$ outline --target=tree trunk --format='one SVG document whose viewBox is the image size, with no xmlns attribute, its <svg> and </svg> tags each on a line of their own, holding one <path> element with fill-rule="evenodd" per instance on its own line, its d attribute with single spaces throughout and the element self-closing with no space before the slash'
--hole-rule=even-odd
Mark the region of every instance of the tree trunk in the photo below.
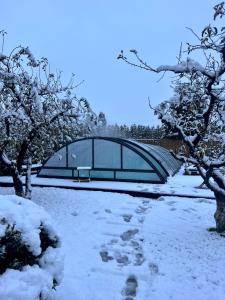
<svg viewBox="0 0 225 300">
<path fill-rule="evenodd" d="M 216 222 L 216 226 L 217 232 L 222 233 L 220 232 L 225 232 L 225 196 L 223 194 L 219 193 L 215 193 L 216 201 L 217 205 L 217 209 L 214 215 L 215 220 Z"/>
<path fill-rule="evenodd" d="M 17 196 L 24 197 L 23 184 L 20 176 L 17 170 L 12 170 L 12 174 L 14 187 L 15 193 Z"/>
<path fill-rule="evenodd" d="M 26 177 L 26 185 L 25 198 L 30 199 L 31 199 L 31 194 L 32 190 L 31 183 L 31 173 L 32 163 L 32 159 L 29 157 L 27 161 Z"/>
</svg>

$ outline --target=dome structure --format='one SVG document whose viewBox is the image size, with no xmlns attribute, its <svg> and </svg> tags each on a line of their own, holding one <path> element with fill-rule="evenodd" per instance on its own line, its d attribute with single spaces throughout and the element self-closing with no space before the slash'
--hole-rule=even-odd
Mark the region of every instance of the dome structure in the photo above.
<svg viewBox="0 0 225 300">
<path fill-rule="evenodd" d="M 43 165 L 38 175 L 39 177 L 58 178 L 68 178 L 73 179 L 87 177 L 88 172 L 91 179 L 96 180 L 125 181 L 136 182 L 161 183 L 165 183 L 168 176 L 172 176 L 179 170 L 181 163 L 166 149 L 160 146 L 145 144 L 131 140 L 111 137 L 89 137 L 76 140 L 64 146 L 51 156 Z"/>
</svg>

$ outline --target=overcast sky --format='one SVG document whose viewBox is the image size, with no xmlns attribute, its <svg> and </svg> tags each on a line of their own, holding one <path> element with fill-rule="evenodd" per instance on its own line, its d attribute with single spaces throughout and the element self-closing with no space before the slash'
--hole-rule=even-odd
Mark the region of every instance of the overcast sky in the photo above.
<svg viewBox="0 0 225 300">
<path fill-rule="evenodd" d="M 6 48 L 10 49 L 19 44 L 28 45 L 37 57 L 47 57 L 53 69 L 63 70 L 65 79 L 69 79 L 71 73 L 75 73 L 78 81 L 86 80 L 77 90 L 76 94 L 87 98 L 95 112 L 104 111 L 109 123 L 130 124 L 135 123 L 153 125 L 159 123 L 148 107 L 148 96 L 154 105 L 170 97 L 172 92 L 169 87 L 170 77 L 166 77 L 158 83 L 159 76 L 130 67 L 116 58 L 121 49 L 127 51 L 132 48 L 137 49 L 142 56 L 154 66 L 162 64 L 175 64 L 181 41 L 194 41 L 194 37 L 185 27 L 187 26 L 199 31 L 212 21 L 212 7 L 220 1 L 210 0 L 79 0 L 16 0 L 6 1 L 0 0 L 1 5 L 0 20 L 0 29 L 7 30 Z"/>
</svg>

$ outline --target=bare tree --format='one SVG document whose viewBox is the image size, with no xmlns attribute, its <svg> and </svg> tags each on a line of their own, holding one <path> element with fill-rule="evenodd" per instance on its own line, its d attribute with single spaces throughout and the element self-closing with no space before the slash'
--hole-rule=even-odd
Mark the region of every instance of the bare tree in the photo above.
<svg viewBox="0 0 225 300">
<path fill-rule="evenodd" d="M 76 129 L 85 118 L 90 117 L 93 113 L 86 99 L 78 99 L 73 93 L 75 86 L 73 77 L 68 84 L 64 86 L 61 81 L 61 73 L 52 73 L 47 59 L 43 58 L 37 61 L 28 47 L 19 46 L 14 49 L 8 55 L 0 53 L 0 161 L 9 171 L 12 176 L 16 194 L 20 196 L 31 197 L 31 182 L 30 171 L 32 163 L 32 159 L 39 153 L 39 159 L 46 149 L 43 149 L 46 141 L 50 144 L 55 139 L 70 127 Z M 21 174 L 25 171 L 26 175 L 26 184 L 24 189 L 21 178 Z M 2 30 L 3 41 L 6 33 Z M 24 170 L 24 164 L 28 165 Z"/>
<path fill-rule="evenodd" d="M 184 161 L 190 162 L 196 166 L 205 183 L 214 193 L 217 205 L 217 209 L 214 216 L 215 218 L 217 231 L 221 232 L 225 231 L 225 180 L 224 176 L 225 158 L 225 28 L 223 27 L 209 25 L 203 29 L 202 33 L 198 35 L 191 29 L 197 40 L 197 44 L 193 45 L 188 43 L 186 51 L 181 51 L 176 65 L 164 65 L 154 68 L 140 57 L 137 51 L 133 49 L 129 51 L 134 55 L 135 60 L 130 60 L 124 54 L 122 50 L 118 58 L 133 66 L 155 73 L 173 72 L 176 76 L 174 83 L 174 97 L 168 101 L 162 102 L 159 106 L 155 108 L 155 112 L 169 132 L 178 134 L 185 144 L 188 149 L 188 153 L 180 153 L 178 158 Z M 222 18 L 225 14 L 224 1 L 214 7 L 214 21 L 218 17 Z M 189 56 L 197 51 L 203 54 L 200 59 L 205 60 L 204 64 L 201 64 Z M 185 52 L 185 60 L 181 57 Z M 209 147 L 210 142 L 213 147 Z"/>
</svg>

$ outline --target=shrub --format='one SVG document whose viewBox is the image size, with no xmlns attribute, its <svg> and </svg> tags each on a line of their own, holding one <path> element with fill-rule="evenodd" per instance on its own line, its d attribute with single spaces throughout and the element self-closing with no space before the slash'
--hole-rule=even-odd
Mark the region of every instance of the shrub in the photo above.
<svg viewBox="0 0 225 300">
<path fill-rule="evenodd" d="M 52 222 L 48 214 L 42 208 L 30 201 L 16 196 L 0 196 L 0 299 L 21 299 L 26 300 L 47 299 L 53 293 L 56 286 L 59 285 L 62 277 L 63 261 L 60 252 L 60 245 L 59 238 L 52 226 Z"/>
</svg>

